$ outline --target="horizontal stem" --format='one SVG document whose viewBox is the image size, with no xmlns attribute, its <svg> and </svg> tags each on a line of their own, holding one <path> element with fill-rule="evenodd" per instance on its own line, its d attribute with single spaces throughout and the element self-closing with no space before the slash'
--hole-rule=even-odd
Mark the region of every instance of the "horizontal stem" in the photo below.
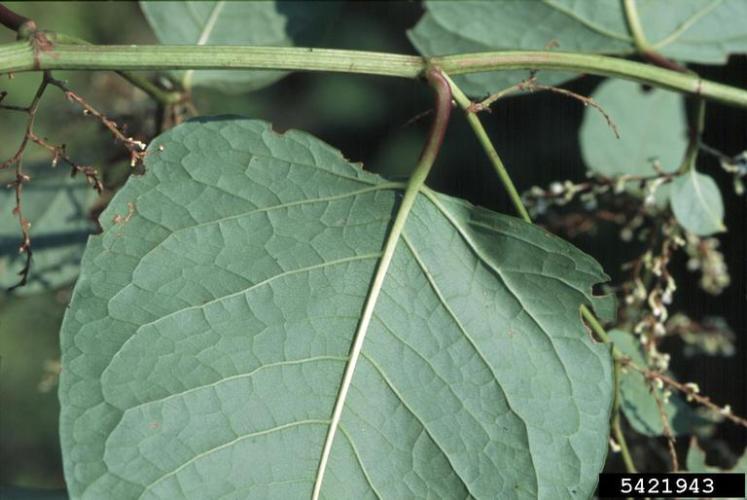
<svg viewBox="0 0 747 500">
<path fill-rule="evenodd" d="M 421 77 L 428 65 L 438 67 L 450 75 L 503 70 L 557 70 L 623 78 L 736 106 L 747 107 L 747 91 L 701 79 L 697 77 L 618 58 L 595 55 L 555 52 L 493 52 L 436 57 L 427 60 L 418 56 L 344 50 L 291 47 L 201 46 L 131 45 L 127 46 L 56 44 L 49 50 L 40 50 L 36 55 L 28 41 L 0 45 L 0 73 L 54 69 L 81 70 L 111 70 L 234 69 L 320 71 L 367 74 L 409 78 Z"/>
<path fill-rule="evenodd" d="M 150 81 L 146 76 L 141 73 L 136 73 L 125 71 L 115 71 L 122 77 L 145 92 L 162 105 L 177 104 L 183 97 L 179 91 L 171 91 L 162 89 Z M 92 45 L 84 40 L 61 33 L 49 32 L 45 32 L 45 35 L 49 41 L 56 45 L 60 43 L 75 45 Z"/>
</svg>

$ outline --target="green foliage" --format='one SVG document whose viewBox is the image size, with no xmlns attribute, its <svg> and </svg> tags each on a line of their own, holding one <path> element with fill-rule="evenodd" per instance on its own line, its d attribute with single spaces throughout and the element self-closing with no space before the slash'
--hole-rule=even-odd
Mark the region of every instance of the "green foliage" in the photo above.
<svg viewBox="0 0 747 500">
<path fill-rule="evenodd" d="M 655 387 L 652 391 L 651 384 L 646 381 L 644 375 L 632 369 L 623 372 L 621 379 L 621 407 L 628 421 L 637 432 L 650 436 L 663 436 L 663 425 L 656 398 L 663 402 L 663 391 Z M 708 424 L 710 421 L 698 416 L 679 394 L 673 393 L 663 405 L 668 418 L 669 425 L 675 435 L 692 433 L 695 427 Z M 612 330 L 609 334 L 616 347 L 625 355 L 631 358 L 632 362 L 641 367 L 647 366 L 637 339 L 629 333 L 619 330 Z"/>
<path fill-rule="evenodd" d="M 299 498 L 309 496 L 351 342 L 402 187 L 360 169 L 322 142 L 302 132 L 274 133 L 266 122 L 220 117 L 193 121 L 170 130 L 150 144 L 145 176 L 132 178 L 116 196 L 102 218 L 104 233 L 89 240 L 79 281 L 63 325 L 62 438 L 71 495 L 86 498 L 214 498 L 223 495 L 259 498 Z M 592 341 L 580 321 L 579 305 L 592 303 L 591 285 L 607 279 L 596 262 L 569 244 L 532 225 L 426 190 L 415 203 L 387 275 L 348 395 L 324 483 L 324 498 L 481 497 L 590 497 L 606 455 L 612 388 L 609 349 Z M 135 213 L 127 222 L 111 223 L 115 215 L 125 215 L 132 205 Z"/>
<path fill-rule="evenodd" d="M 3 297 L 0 302 L 0 394 L 2 398 L 0 416 L 0 441 L 3 445 L 0 458 L 4 478 L 15 477 L 21 479 L 21 484 L 32 484 L 42 487 L 58 488 L 64 485 L 59 468 L 59 442 L 57 433 L 59 406 L 56 391 L 56 378 L 55 369 L 59 367 L 60 348 L 57 332 L 65 310 L 67 295 L 59 292 L 43 292 L 24 297 Z M 6 499 L 6 491 L 0 488 L 0 498 Z"/>
<path fill-rule="evenodd" d="M 54 169 L 47 164 L 39 164 L 26 170 L 33 181 L 24 186 L 22 204 L 24 217 L 31 221 L 30 233 L 33 243 L 33 262 L 28 284 L 15 290 L 20 294 L 32 294 L 42 290 L 58 288 L 73 281 L 79 273 L 79 265 L 86 239 L 95 226 L 89 216 L 89 210 L 97 194 L 80 178 L 70 178 L 69 170 L 62 168 Z M 7 288 L 17 284 L 20 278 L 19 271 L 25 266 L 26 256 L 18 252 L 20 229 L 18 218 L 12 215 L 16 202 L 14 189 L 1 189 L 0 194 L 0 213 L 5 214 L 0 220 L 0 286 Z"/>
<path fill-rule="evenodd" d="M 406 79 L 365 79 L 356 75 L 299 76 L 260 92 L 237 94 L 269 86 L 286 74 L 278 71 L 172 71 L 186 89 L 184 103 L 159 108 L 115 74 L 53 71 L 130 134 L 149 142 L 158 127 L 189 114 L 242 113 L 265 121 L 225 117 L 196 119 L 163 134 L 149 148 L 145 175 L 130 178 L 101 217 L 104 234 L 90 238 L 80 278 L 63 327 L 62 439 L 71 498 L 308 498 L 350 350 L 381 252 L 401 203 L 404 185 L 367 173 L 321 141 L 301 132 L 274 133 L 294 126 L 309 130 L 380 172 L 398 179 L 409 175 L 423 144 L 426 91 Z M 668 206 L 615 195 L 620 176 L 655 176 L 654 159 L 668 174 L 647 180 L 690 233 L 706 236 L 724 230 L 724 204 L 710 171 L 680 170 L 688 141 L 682 96 L 628 82 L 606 81 L 592 95 L 620 127 L 619 141 L 596 109 L 589 108 L 579 137 L 587 168 L 605 177 L 553 183 L 537 197 L 552 208 L 539 223 L 568 235 L 610 235 L 603 221 L 615 221 L 643 252 L 629 281 L 612 284 L 628 300 L 617 306 L 607 297 L 592 296 L 591 286 L 607 278 L 593 259 L 536 227 L 422 188 L 385 279 L 344 406 L 321 498 L 588 498 L 607 456 L 612 387 L 609 346 L 592 342 L 579 317 L 580 304 L 593 305 L 599 321 L 620 322 L 610 336 L 639 366 L 656 367 L 665 359 L 642 353 L 638 338 L 622 331 L 667 316 L 656 313 L 679 306 L 684 283 L 677 275 L 678 301 L 671 304 L 668 263 L 684 255 L 709 283 L 728 283 L 727 252 L 719 253 L 716 238 L 700 239 L 673 226 Z M 367 58 L 378 60 L 376 70 L 410 78 L 428 61 L 394 55 L 411 51 L 403 31 L 422 54 L 463 54 L 446 72 L 464 70 L 473 60 L 465 53 L 492 50 L 532 50 L 635 55 L 641 44 L 683 62 L 723 62 L 730 53 L 747 51 L 747 1 L 731 0 L 635 0 L 646 41 L 635 47 L 621 1 L 521 0 L 447 2 L 431 0 L 420 22 L 421 3 L 347 3 L 333 34 L 318 42 L 341 2 L 120 2 L 101 13 L 93 4 L 66 3 L 62 11 L 42 3 L 11 5 L 46 28 L 105 44 L 175 44 L 318 46 L 387 52 L 392 54 L 331 53 L 322 64 L 300 69 L 346 71 Z M 49 150 L 32 146 L 23 160 L 33 180 L 24 186 L 23 211 L 31 222 L 34 263 L 30 285 L 0 302 L 0 431 L 2 483 L 61 488 L 55 397 L 51 394 L 59 364 L 55 341 L 71 282 L 78 276 L 84 240 L 95 227 L 88 219 L 94 194 L 82 179 L 65 179 L 66 170 L 49 168 Z M 469 121 L 496 168 L 503 168 L 490 147 L 491 136 L 520 188 L 580 175 L 583 167 L 575 152 L 575 133 L 552 100 L 502 104 L 496 115 L 469 115 Z M 66 146 L 74 159 L 100 168 L 107 189 L 115 190 L 134 170 L 114 156 L 109 132 L 60 95 L 45 99 L 33 127 L 38 136 Z M 463 121 L 455 119 L 430 184 L 507 209 L 472 148 L 474 138 Z M 745 105 L 744 91 L 615 59 L 566 55 L 578 72 L 595 71 L 690 92 L 699 83 L 704 98 Z M 621 376 L 620 406 L 634 430 L 649 437 L 662 435 L 661 416 L 651 388 L 639 373 L 630 369 Z M 0 286 L 13 285 L 22 263 L 12 189 L 0 193 Z M 38 71 L 4 82 L 7 93 L 0 132 L 3 137 L 23 133 L 27 115 L 16 111 L 33 96 Z M 527 68 L 455 77 L 473 97 L 496 92 L 533 74 Z M 675 392 L 664 406 L 674 433 L 709 435 L 713 427 Z M 708 150 L 736 180 L 743 173 L 734 148 L 712 143 Z M 0 487 L 0 498 L 66 498 L 64 493 Z M 656 326 L 670 335 L 721 338 L 719 328 L 675 331 L 671 319 Z M 643 457 L 663 441 L 636 439 L 630 449 L 640 470 L 651 464 Z M 686 462 L 690 471 L 716 471 L 693 440 Z M 611 237 L 594 250 L 611 261 L 631 249 Z M 8 29 L 2 53 L 34 55 Z M 560 84 L 576 74 L 542 69 L 538 84 Z M 86 52 L 60 42 L 58 67 Z M 1 161 L 16 153 L 16 139 L 0 143 Z M 93 46 L 86 57 L 113 56 L 113 52 Z M 0 181 L 12 183 L 15 173 L 7 167 Z M 129 63 L 152 53 L 131 50 Z M 262 64 L 289 64 L 288 54 Z M 733 470 L 745 470 L 745 454 Z M 163 73 L 151 81 L 167 86 Z"/>
<path fill-rule="evenodd" d="M 540 50 L 556 44 L 560 51 L 626 55 L 636 53 L 626 19 L 622 0 L 596 0 L 592 2 L 580 2 L 572 0 L 502 0 L 498 2 L 425 0 L 427 12 L 409 35 L 419 52 L 427 56 L 502 50 Z M 747 34 L 744 30 L 744 21 L 747 17 L 747 3 L 741 0 L 708 1 L 698 0 L 679 0 L 675 9 L 670 3 L 657 0 L 637 0 L 637 4 L 645 35 L 652 47 L 667 57 L 689 62 L 724 63 L 729 53 L 747 52 Z M 457 79 L 467 94 L 479 96 L 496 92 L 525 78 L 526 72 L 508 72 L 473 74 Z M 574 75 L 551 73 L 541 74 L 541 80 L 548 84 L 560 83 Z"/>
<path fill-rule="evenodd" d="M 679 223 L 687 230 L 700 236 L 705 236 L 727 230 L 723 223 L 724 207 L 721 192 L 713 179 L 709 176 L 698 172 L 693 167 L 684 175 L 674 180 L 671 190 L 671 203 L 672 209 Z"/>
<path fill-rule="evenodd" d="M 580 145 L 584 161 L 592 171 L 610 177 L 623 175 L 654 176 L 653 162 L 657 160 L 663 172 L 675 172 L 680 165 L 687 146 L 687 125 L 682 96 L 674 93 L 657 89 L 644 91 L 639 84 L 618 80 L 607 80 L 598 87 L 592 96 L 606 111 L 619 129 L 620 139 L 616 137 L 605 119 L 596 109 L 586 108 L 580 132 Z"/>
<path fill-rule="evenodd" d="M 315 2 L 313 9 L 301 1 L 269 1 L 235 2 L 220 0 L 216 1 L 140 1 L 142 10 L 161 43 L 166 44 L 287 46 L 313 44 L 329 23 L 339 6 L 338 2 Z M 237 71 L 225 70 L 193 71 L 189 70 L 179 74 L 179 78 L 185 86 L 209 86 L 232 92 L 243 92 L 264 87 L 283 77 L 287 73 L 275 71 Z"/>
</svg>

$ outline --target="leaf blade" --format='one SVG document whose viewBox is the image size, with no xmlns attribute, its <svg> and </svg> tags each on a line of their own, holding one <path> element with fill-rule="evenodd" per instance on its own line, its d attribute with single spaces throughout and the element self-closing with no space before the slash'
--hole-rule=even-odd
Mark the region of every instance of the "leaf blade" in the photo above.
<svg viewBox="0 0 747 500">
<path fill-rule="evenodd" d="M 429 0 L 425 2 L 426 13 L 408 35 L 415 48 L 425 56 L 433 56 L 472 52 L 511 50 L 543 50 L 554 42 L 562 51 L 621 55 L 630 55 L 637 52 L 629 32 L 622 3 L 615 0 L 599 0 L 595 2 L 575 2 L 571 0 L 504 0 L 497 2 Z M 675 8 L 663 2 L 639 0 L 637 4 L 645 35 L 649 42 L 665 56 L 687 62 L 718 64 L 725 62 L 729 53 L 747 52 L 747 32 L 740 21 L 747 16 L 747 5 L 739 0 L 714 0 L 706 3 L 700 0 L 682 0 Z M 482 96 L 497 92 L 526 78 L 526 72 L 495 72 L 459 77 L 458 82 L 468 95 Z M 539 78 L 544 84 L 555 85 L 572 78 L 573 74 L 542 71 Z"/>
<path fill-rule="evenodd" d="M 167 44 L 287 46 L 313 44 L 329 23 L 339 7 L 337 2 L 317 2 L 312 9 L 298 1 L 277 2 L 273 1 L 235 2 L 218 1 L 155 2 L 141 1 L 140 6 L 146 19 L 161 43 Z M 276 71 L 189 70 L 175 73 L 185 86 L 212 87 L 230 93 L 244 92 L 258 89 L 271 84 L 285 76 L 288 72 Z"/>
<path fill-rule="evenodd" d="M 183 496 L 201 498 L 230 494 L 274 499 L 310 495 L 345 365 L 403 187 L 351 166 L 336 150 L 301 132 L 276 135 L 265 122 L 224 117 L 193 121 L 175 128 L 153 142 L 146 176 L 132 179 L 113 201 L 104 219 L 105 232 L 90 241 L 82 273 L 63 327 L 62 428 L 67 478 L 73 497 Z M 592 342 L 581 323 L 578 305 L 592 302 L 591 285 L 606 278 L 595 261 L 537 227 L 427 191 L 416 198 L 404 229 L 408 243 L 397 246 L 377 300 L 330 455 L 322 496 L 335 498 L 425 496 L 444 498 L 503 494 L 522 497 L 552 497 L 591 493 L 604 459 L 611 398 L 611 366 L 607 349 Z M 130 203 L 137 212 L 124 226 L 106 222 Z M 544 367 L 534 375 L 531 366 Z"/>
<path fill-rule="evenodd" d="M 689 172 L 674 181 L 671 190 L 671 206 L 677 220 L 685 229 L 699 236 L 708 236 L 712 234 L 725 231 L 726 227 L 723 222 L 724 208 L 720 190 L 714 180 L 710 176 L 697 172 L 693 167 Z"/>
<path fill-rule="evenodd" d="M 615 137 L 605 119 L 594 109 L 586 109 L 579 135 L 582 155 L 585 163 L 594 171 L 609 177 L 625 175 L 652 176 L 657 173 L 652 164 L 656 160 L 663 172 L 674 172 L 678 168 L 687 146 L 686 131 L 686 118 L 682 98 L 674 93 L 661 90 L 643 91 L 637 83 L 608 79 L 599 86 L 592 96 L 607 112 L 620 129 L 620 139 Z"/>
</svg>

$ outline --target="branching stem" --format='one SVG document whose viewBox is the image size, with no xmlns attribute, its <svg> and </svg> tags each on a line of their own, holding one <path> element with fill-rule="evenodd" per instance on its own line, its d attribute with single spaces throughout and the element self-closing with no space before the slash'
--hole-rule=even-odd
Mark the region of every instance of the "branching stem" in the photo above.
<svg viewBox="0 0 747 500">
<path fill-rule="evenodd" d="M 488 136 L 486 131 L 476 113 L 471 111 L 475 107 L 469 99 L 453 81 L 447 76 L 451 88 L 451 92 L 457 104 L 465 111 L 467 120 L 484 150 L 507 192 L 516 211 L 524 221 L 531 223 L 531 218 L 522 201 L 521 197 L 512 180 L 506 168 Z"/>
</svg>

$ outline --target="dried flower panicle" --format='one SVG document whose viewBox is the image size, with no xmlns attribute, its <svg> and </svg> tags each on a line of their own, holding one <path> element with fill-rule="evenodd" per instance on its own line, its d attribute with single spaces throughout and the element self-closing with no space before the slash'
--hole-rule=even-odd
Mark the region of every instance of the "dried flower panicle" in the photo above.
<svg viewBox="0 0 747 500">
<path fill-rule="evenodd" d="M 706 317 L 699 321 L 695 321 L 684 314 L 678 312 L 666 322 L 667 335 L 679 337 L 685 344 L 683 351 L 686 357 L 701 354 L 713 356 L 733 356 L 736 352 L 736 335 L 723 318 L 717 317 Z"/>
<path fill-rule="evenodd" d="M 699 284 L 702 289 L 708 293 L 714 295 L 719 295 L 730 284 L 731 280 L 727 266 L 723 254 L 719 249 L 720 243 L 718 239 L 714 237 L 704 238 L 699 237 L 691 233 L 687 233 L 685 250 L 689 257 L 687 264 L 687 268 L 691 271 L 701 271 L 701 276 Z"/>
</svg>

